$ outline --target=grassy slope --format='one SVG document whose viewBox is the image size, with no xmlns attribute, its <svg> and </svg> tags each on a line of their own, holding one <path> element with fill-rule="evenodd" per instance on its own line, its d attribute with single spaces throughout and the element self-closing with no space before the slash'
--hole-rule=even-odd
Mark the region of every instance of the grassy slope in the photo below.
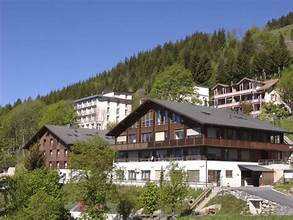
<svg viewBox="0 0 293 220">
<path fill-rule="evenodd" d="M 293 189 L 293 182 L 288 182 L 290 183 L 278 183 L 274 185 L 274 187 L 275 189 L 283 192 L 288 192 L 292 187 Z"/>
<path fill-rule="evenodd" d="M 277 124 L 281 127 L 289 131 L 293 132 L 293 117 L 291 117 L 293 116 L 289 117 L 286 119 L 281 120 L 281 121 Z M 293 142 L 293 134 L 289 134 L 288 136 Z"/>
<path fill-rule="evenodd" d="M 291 36 L 291 30 L 293 30 L 293 24 L 289 25 L 288 25 L 282 28 L 273 30 L 270 32 L 277 34 L 281 33 L 284 36 L 286 43 L 287 46 L 292 55 L 293 55 L 293 40 Z"/>
<path fill-rule="evenodd" d="M 231 195 L 226 195 L 222 197 L 218 196 L 212 199 L 208 204 L 208 205 L 217 204 L 222 204 L 222 208 L 220 212 L 213 216 L 205 216 L 199 217 L 201 216 L 183 217 L 178 219 L 181 220 L 232 220 L 292 220 L 292 216 L 244 216 L 239 214 L 246 208 L 246 202 L 238 199 Z"/>
<path fill-rule="evenodd" d="M 242 216 L 238 215 L 238 216 L 233 215 L 227 216 L 228 215 L 221 216 L 217 215 L 215 216 L 209 216 L 199 217 L 195 216 L 193 217 L 189 217 L 179 218 L 179 220 L 292 220 L 292 216 Z"/>
<path fill-rule="evenodd" d="M 209 202 L 207 205 L 207 206 L 215 204 L 221 204 L 221 209 L 219 213 L 216 214 L 219 215 L 239 215 L 246 207 L 246 202 L 235 197 L 231 195 L 226 195 L 222 196 L 219 196 L 215 197 L 211 200 Z"/>
</svg>

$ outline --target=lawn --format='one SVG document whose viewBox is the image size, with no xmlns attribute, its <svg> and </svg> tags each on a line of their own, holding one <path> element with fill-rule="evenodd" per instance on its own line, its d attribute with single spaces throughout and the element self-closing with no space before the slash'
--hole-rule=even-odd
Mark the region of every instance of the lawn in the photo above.
<svg viewBox="0 0 293 220">
<path fill-rule="evenodd" d="M 292 187 L 293 189 L 293 181 L 286 183 L 278 183 L 273 186 L 273 188 L 282 192 L 288 192 Z"/>
<path fill-rule="evenodd" d="M 221 209 L 219 213 L 216 214 L 219 215 L 240 215 L 244 210 L 245 212 L 247 207 L 245 201 L 238 199 L 235 197 L 231 195 L 226 195 L 222 196 L 217 196 L 210 200 L 208 204 L 206 205 L 209 206 L 215 204 L 221 204 Z"/>
<path fill-rule="evenodd" d="M 293 132 L 293 117 L 291 117 L 293 116 L 289 117 L 285 119 L 280 120 L 278 124 L 281 127 L 289 131 Z M 289 134 L 288 136 L 292 141 L 293 139 L 293 134 Z"/>
<path fill-rule="evenodd" d="M 210 216 L 196 217 L 198 216 L 190 217 L 186 217 L 180 218 L 177 220 L 292 220 L 293 218 L 292 216 L 250 216 L 232 215 L 216 215 L 214 216 Z"/>
<path fill-rule="evenodd" d="M 221 204 L 222 206 L 220 212 L 215 215 L 203 216 L 196 216 L 182 217 L 177 220 L 292 220 L 293 218 L 292 216 L 251 216 L 247 214 L 248 215 L 239 215 L 244 211 L 245 213 L 246 209 L 246 202 L 242 200 L 240 200 L 235 197 L 231 195 L 226 195 L 222 196 L 219 196 L 215 197 L 209 202 L 207 206 L 215 204 Z"/>
</svg>

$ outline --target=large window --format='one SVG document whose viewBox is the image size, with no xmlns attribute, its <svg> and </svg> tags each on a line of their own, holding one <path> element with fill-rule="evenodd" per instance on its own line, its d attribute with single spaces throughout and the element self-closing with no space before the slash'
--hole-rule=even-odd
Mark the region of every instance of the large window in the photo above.
<svg viewBox="0 0 293 220">
<path fill-rule="evenodd" d="M 130 136 L 129 134 L 128 141 L 130 143 L 136 143 L 137 139 L 136 141 L 136 134 L 131 134 Z"/>
<path fill-rule="evenodd" d="M 141 178 L 142 180 L 146 180 L 149 181 L 150 179 L 150 172 L 152 171 L 148 170 L 142 170 L 141 174 Z"/>
<path fill-rule="evenodd" d="M 185 137 L 185 135 L 184 130 L 175 130 L 175 139 L 184 139 Z"/>
<path fill-rule="evenodd" d="M 198 170 L 187 170 L 187 181 L 190 182 L 199 182 L 200 171 Z"/>
<path fill-rule="evenodd" d="M 182 117 L 180 115 L 173 113 L 172 114 L 172 121 L 175 123 L 182 123 Z"/>
<path fill-rule="evenodd" d="M 131 180 L 136 180 L 136 172 L 133 170 L 129 170 L 128 173 L 128 179 Z"/>
<path fill-rule="evenodd" d="M 226 170 L 226 178 L 232 178 L 233 176 L 233 171 L 231 170 Z"/>
<path fill-rule="evenodd" d="M 145 114 L 143 118 L 142 125 L 142 126 L 147 127 L 151 127 L 153 124 L 153 116 L 152 112 L 149 112 Z"/>
<path fill-rule="evenodd" d="M 142 136 L 142 142 L 151 142 L 153 139 L 152 133 L 143 133 Z"/>
</svg>

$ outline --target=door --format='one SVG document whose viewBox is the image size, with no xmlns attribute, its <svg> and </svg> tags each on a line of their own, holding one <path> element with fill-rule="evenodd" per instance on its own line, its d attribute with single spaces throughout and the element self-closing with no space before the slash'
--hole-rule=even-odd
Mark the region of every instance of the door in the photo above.
<svg viewBox="0 0 293 220">
<path fill-rule="evenodd" d="M 218 170 L 208 170 L 208 183 L 212 183 L 218 185 L 216 186 L 220 186 L 220 172 L 222 171 Z"/>
</svg>

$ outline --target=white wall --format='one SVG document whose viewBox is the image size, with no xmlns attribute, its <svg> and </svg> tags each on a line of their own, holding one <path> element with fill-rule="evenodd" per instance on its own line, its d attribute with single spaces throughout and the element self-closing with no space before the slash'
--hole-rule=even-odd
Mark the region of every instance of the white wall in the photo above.
<svg viewBox="0 0 293 220">
<path fill-rule="evenodd" d="M 257 163 L 249 162 L 241 162 L 215 161 L 195 160 L 191 160 L 189 161 L 176 161 L 180 167 L 181 167 L 185 170 L 200 170 L 200 182 L 195 184 L 195 183 L 192 184 L 199 187 L 204 186 L 206 182 L 206 163 L 208 170 L 219 170 L 221 171 L 220 175 L 220 179 L 221 185 L 226 186 L 237 187 L 241 186 L 241 172 L 238 166 L 240 164 L 250 164 L 257 165 Z M 123 170 L 125 175 L 125 180 L 128 180 L 128 170 L 135 170 L 137 173 L 137 181 L 133 180 L 134 181 L 128 181 L 129 184 L 139 185 L 143 185 L 143 182 L 141 178 L 141 170 L 151 170 L 150 180 L 156 181 L 156 170 L 162 170 L 160 169 L 166 170 L 166 168 L 170 163 L 167 161 L 156 161 L 152 162 L 119 162 L 114 165 Z M 226 178 L 226 170 L 232 170 L 233 174 L 232 178 Z"/>
<path fill-rule="evenodd" d="M 119 122 L 125 118 L 125 117 L 131 113 L 132 109 L 131 104 L 125 104 L 112 99 L 108 101 L 99 99 L 99 97 L 95 97 L 82 101 L 82 103 L 86 102 L 86 104 L 80 104 L 81 102 L 74 104 L 76 109 L 79 116 L 79 126 L 86 128 L 96 128 L 105 130 L 108 123 Z M 118 98 L 126 100 L 132 100 L 132 95 L 128 94 L 116 94 L 113 92 L 103 94 L 103 96 L 112 97 Z M 95 113 L 95 116 L 85 116 L 88 118 L 81 117 L 87 114 L 92 114 Z M 82 107 L 86 106 L 91 108 L 90 109 L 80 109 L 81 105 Z M 119 112 L 116 111 L 119 107 Z M 81 110 L 81 114 L 79 111 Z M 108 110 L 109 107 L 109 112 Z"/>
</svg>

